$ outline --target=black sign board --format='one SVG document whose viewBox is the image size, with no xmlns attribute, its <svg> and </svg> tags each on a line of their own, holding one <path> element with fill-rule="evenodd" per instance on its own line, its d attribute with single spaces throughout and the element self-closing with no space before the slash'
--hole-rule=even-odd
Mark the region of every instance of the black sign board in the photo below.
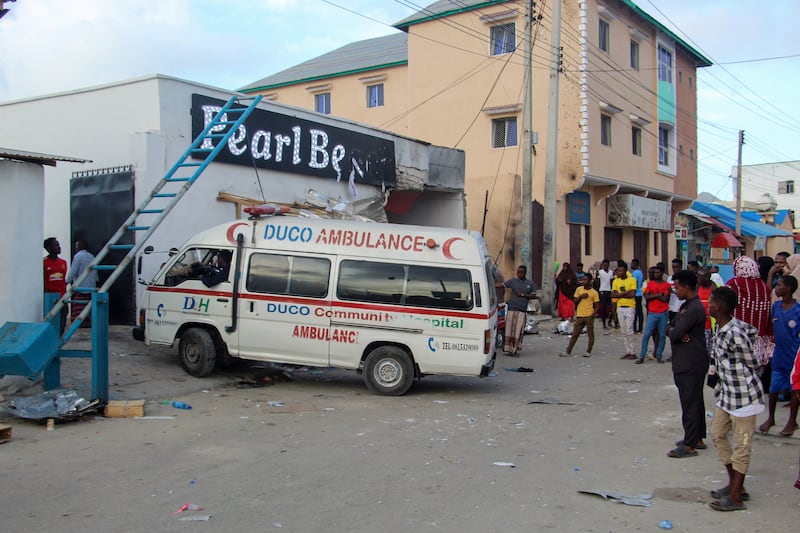
<svg viewBox="0 0 800 533">
<path fill-rule="evenodd" d="M 255 109 L 216 157 L 215 161 L 244 165 L 316 177 L 349 181 L 352 193 L 356 184 L 392 187 L 396 185 L 395 153 L 393 141 L 262 109 Z M 226 102 L 198 94 L 192 94 L 192 137 L 196 138 Z M 205 147 L 213 147 L 212 141 L 207 139 Z"/>
</svg>

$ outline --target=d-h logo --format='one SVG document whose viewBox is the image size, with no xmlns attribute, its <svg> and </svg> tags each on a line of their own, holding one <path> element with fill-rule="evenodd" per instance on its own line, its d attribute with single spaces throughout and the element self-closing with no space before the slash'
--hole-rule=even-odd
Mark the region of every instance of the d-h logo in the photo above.
<svg viewBox="0 0 800 533">
<path fill-rule="evenodd" d="M 191 296 L 184 297 L 183 311 L 192 311 L 202 313 L 208 313 L 210 298 L 196 298 Z"/>
</svg>

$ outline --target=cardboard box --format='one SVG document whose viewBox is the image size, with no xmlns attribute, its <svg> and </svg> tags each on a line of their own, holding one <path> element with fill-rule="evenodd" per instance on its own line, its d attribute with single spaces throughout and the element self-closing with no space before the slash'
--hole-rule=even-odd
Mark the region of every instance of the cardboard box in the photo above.
<svg viewBox="0 0 800 533">
<path fill-rule="evenodd" d="M 12 438 L 12 426 L 5 424 L 0 424 L 0 444 L 10 441 Z"/>
<path fill-rule="evenodd" d="M 144 400 L 121 400 L 119 401 L 109 401 L 106 406 L 104 411 L 105 417 L 111 417 L 128 418 L 144 416 Z"/>
</svg>

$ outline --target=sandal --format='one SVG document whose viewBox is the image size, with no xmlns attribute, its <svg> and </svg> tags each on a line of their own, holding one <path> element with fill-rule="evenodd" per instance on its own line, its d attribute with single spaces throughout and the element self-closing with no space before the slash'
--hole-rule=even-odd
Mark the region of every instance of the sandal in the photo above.
<svg viewBox="0 0 800 533">
<path fill-rule="evenodd" d="M 715 499 L 721 499 L 724 497 L 729 496 L 730 492 L 730 488 L 728 486 L 715 490 L 710 491 L 710 495 Z M 750 501 L 750 495 L 745 490 L 741 494 L 742 501 Z"/>
<path fill-rule="evenodd" d="M 703 450 L 707 449 L 707 445 L 701 440 L 699 441 L 698 441 L 694 447 L 695 449 L 699 450 Z M 683 439 L 675 442 L 676 447 L 677 446 L 682 446 L 684 443 Z"/>
<path fill-rule="evenodd" d="M 708 503 L 712 509 L 719 511 L 732 511 L 743 510 L 747 509 L 746 505 L 742 504 L 738 504 L 731 500 L 729 496 L 724 496 L 722 499 Z"/>
<path fill-rule="evenodd" d="M 698 455 L 697 451 L 689 448 L 684 445 L 679 445 L 674 449 L 668 452 L 667 456 L 673 458 L 678 458 L 693 457 Z"/>
</svg>

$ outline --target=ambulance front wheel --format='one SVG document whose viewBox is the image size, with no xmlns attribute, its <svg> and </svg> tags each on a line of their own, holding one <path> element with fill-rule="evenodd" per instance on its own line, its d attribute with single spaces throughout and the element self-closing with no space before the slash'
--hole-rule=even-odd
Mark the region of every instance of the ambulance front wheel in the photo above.
<svg viewBox="0 0 800 533">
<path fill-rule="evenodd" d="M 196 377 L 204 377 L 210 375 L 214 369 L 216 361 L 216 349 L 211 335 L 205 330 L 201 328 L 190 328 L 182 333 L 179 346 L 179 358 L 182 366 L 187 373 Z"/>
<path fill-rule="evenodd" d="M 395 346 L 382 346 L 372 351 L 366 358 L 363 375 L 367 388 L 375 394 L 398 396 L 405 394 L 412 385 L 414 377 L 413 365 L 410 357 L 405 351 Z"/>
</svg>

